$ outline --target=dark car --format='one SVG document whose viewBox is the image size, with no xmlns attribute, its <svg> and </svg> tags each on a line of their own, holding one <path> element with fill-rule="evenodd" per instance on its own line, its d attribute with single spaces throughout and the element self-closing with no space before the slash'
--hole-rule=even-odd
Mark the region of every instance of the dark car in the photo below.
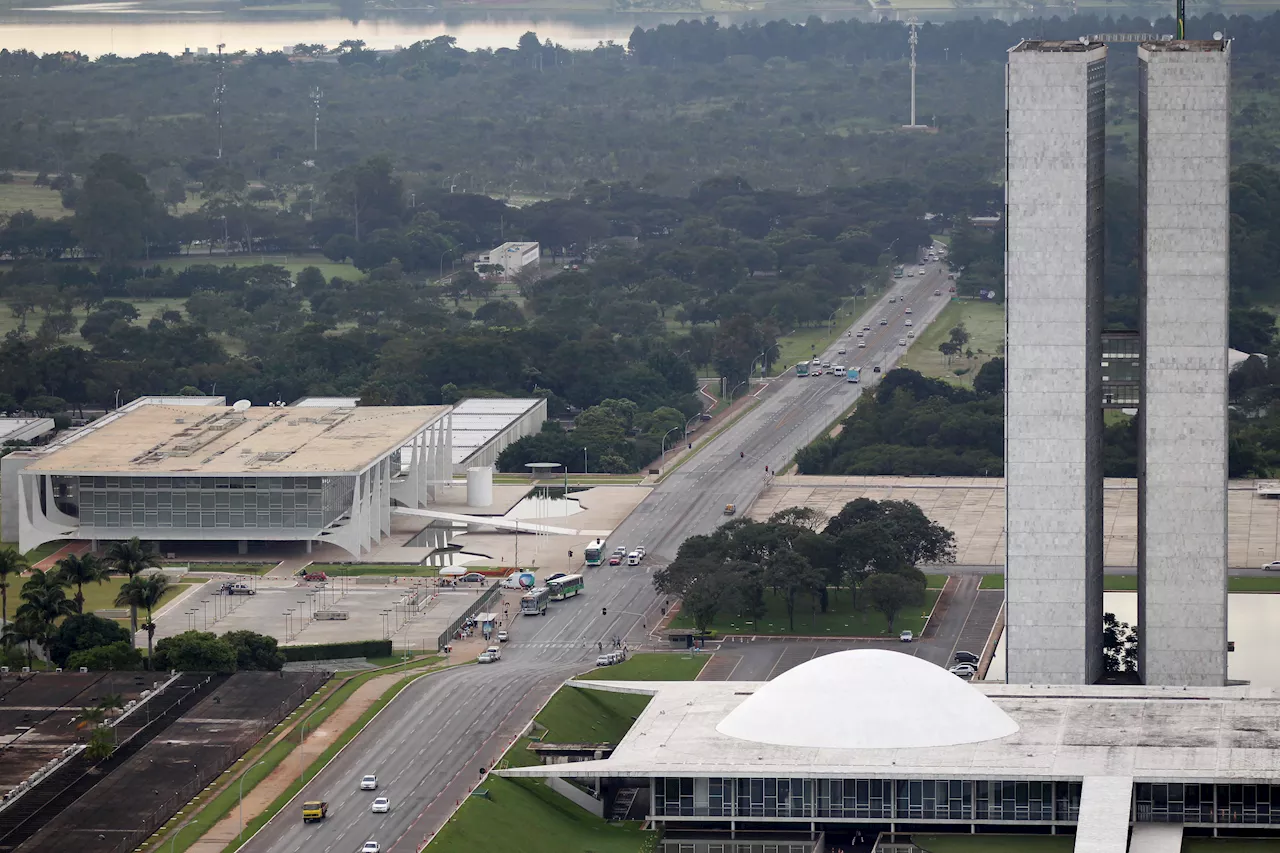
<svg viewBox="0 0 1280 853">
<path fill-rule="evenodd" d="M 545 580 L 545 582 L 549 582 L 557 579 L 566 576 L 565 573 L 558 573 L 558 572 L 548 576 Z"/>
<path fill-rule="evenodd" d="M 879 365 L 875 365 L 873 369 L 874 374 L 875 373 L 882 373 L 881 368 Z"/>
<path fill-rule="evenodd" d="M 954 656 L 955 661 L 958 663 L 964 663 L 977 664 L 979 661 L 979 657 L 973 653 L 966 651 L 957 651 Z"/>
<path fill-rule="evenodd" d="M 477 573 L 468 573 L 460 578 L 461 582 L 474 583 L 479 583 L 483 584 L 487 578 L 483 574 Z"/>
</svg>

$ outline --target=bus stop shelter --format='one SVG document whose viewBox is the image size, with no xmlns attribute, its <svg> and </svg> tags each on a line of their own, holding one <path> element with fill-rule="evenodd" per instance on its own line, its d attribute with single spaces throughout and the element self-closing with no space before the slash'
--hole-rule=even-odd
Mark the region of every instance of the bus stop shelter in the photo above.
<svg viewBox="0 0 1280 853">
<path fill-rule="evenodd" d="M 481 632 L 485 639 L 489 640 L 496 631 L 499 614 L 492 612 L 478 613 L 475 618 Z"/>
</svg>

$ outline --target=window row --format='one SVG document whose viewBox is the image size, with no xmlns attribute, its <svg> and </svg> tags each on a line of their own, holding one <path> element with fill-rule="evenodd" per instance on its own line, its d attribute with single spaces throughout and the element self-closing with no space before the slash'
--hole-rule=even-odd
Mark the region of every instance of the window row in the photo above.
<svg viewBox="0 0 1280 853">
<path fill-rule="evenodd" d="M 148 509 L 172 508 L 177 510 L 248 509 L 320 509 L 322 505 L 322 491 L 256 492 L 216 492 L 207 490 L 196 492 L 113 491 L 81 490 L 79 502 L 82 511 L 92 511 L 98 509 Z"/>
<path fill-rule="evenodd" d="M 82 489 L 92 488 L 101 489 L 197 490 L 212 489 L 288 491 L 299 489 L 321 489 L 325 477 L 242 477 L 220 476 L 194 477 L 80 476 L 78 486 Z"/>
<path fill-rule="evenodd" d="M 266 511 L 250 512 L 238 511 L 182 512 L 165 510 L 138 512 L 108 510 L 99 510 L 89 514 L 81 513 L 81 526 L 106 529 L 133 528 L 258 528 L 296 528 L 317 529 L 327 526 L 321 511 Z"/>
<path fill-rule="evenodd" d="M 713 778 L 707 779 L 659 778 L 655 794 L 656 816 L 723 817 L 835 818 L 881 820 L 909 820 L 1075 821 L 1078 817 L 1081 785 L 1077 782 L 1037 782 L 937 780 L 819 779 L 756 778 L 752 779 Z"/>
<path fill-rule="evenodd" d="M 1280 824 L 1280 786 L 1248 784 L 1221 785 L 1205 784 L 1168 784 L 1140 783 L 1135 785 L 1135 800 L 1137 820 L 1147 822 L 1208 823 L 1225 824 Z"/>
</svg>

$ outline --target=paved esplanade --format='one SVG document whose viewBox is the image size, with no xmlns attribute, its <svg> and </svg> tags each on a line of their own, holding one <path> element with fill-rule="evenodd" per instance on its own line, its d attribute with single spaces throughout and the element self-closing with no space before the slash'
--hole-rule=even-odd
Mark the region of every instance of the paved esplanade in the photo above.
<svg viewBox="0 0 1280 853">
<path fill-rule="evenodd" d="M 743 512 L 766 484 L 765 466 L 780 468 L 854 402 L 863 387 L 829 375 L 800 379 L 790 376 L 774 382 L 758 404 L 665 478 L 609 538 L 610 545 L 645 546 L 650 556 L 640 568 L 602 567 L 589 571 L 585 595 L 553 604 L 545 617 L 522 617 L 498 664 L 465 666 L 414 682 L 296 799 L 243 848 L 250 853 L 346 853 L 373 839 L 392 853 L 411 853 L 446 820 L 456 804 L 563 679 L 591 667 L 599 643 L 619 635 L 636 645 L 653 625 L 661 603 L 651 585 L 652 570 L 670 561 L 686 536 L 707 533 L 724 520 L 724 505 L 734 502 Z M 873 365 L 887 372 L 906 349 L 897 344 L 906 334 L 904 308 L 912 307 L 916 332 L 922 332 L 945 306 L 946 274 L 935 262 L 926 276 L 897 281 L 890 294 L 901 298 L 891 306 L 886 295 L 850 328 L 871 325 L 866 349 L 856 349 L 857 337 L 842 338 L 822 355 L 823 360 L 861 367 L 864 381 L 875 379 Z M 392 812 L 384 815 L 369 812 L 374 793 L 358 791 L 361 774 L 377 773 L 380 794 L 390 797 Z M 330 804 L 329 819 L 317 824 L 302 824 L 298 805 L 305 799 L 323 799 Z M 848 347 L 846 356 L 836 355 L 841 345 Z"/>
</svg>

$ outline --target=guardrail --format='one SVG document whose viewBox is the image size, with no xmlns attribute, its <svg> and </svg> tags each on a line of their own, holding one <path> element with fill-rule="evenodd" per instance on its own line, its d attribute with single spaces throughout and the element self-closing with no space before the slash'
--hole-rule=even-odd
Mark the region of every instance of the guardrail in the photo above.
<svg viewBox="0 0 1280 853">
<path fill-rule="evenodd" d="M 438 637 L 438 651 L 443 651 L 459 628 L 472 616 L 501 594 L 501 585 L 495 582 L 444 631 Z"/>
</svg>

